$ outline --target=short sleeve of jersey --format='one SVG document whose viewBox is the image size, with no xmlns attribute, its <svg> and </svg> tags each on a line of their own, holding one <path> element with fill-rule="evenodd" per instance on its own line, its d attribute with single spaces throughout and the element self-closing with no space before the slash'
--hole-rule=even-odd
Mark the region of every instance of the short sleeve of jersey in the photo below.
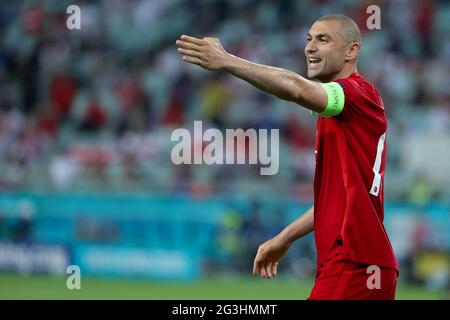
<svg viewBox="0 0 450 320">
<path fill-rule="evenodd" d="M 354 76 L 343 79 L 335 80 L 343 89 L 345 98 L 345 102 L 343 110 L 339 117 L 349 119 L 361 117 L 369 117 L 375 113 L 384 112 L 383 104 L 380 96 L 376 89 L 369 83 L 364 80 L 359 76 Z"/>
</svg>

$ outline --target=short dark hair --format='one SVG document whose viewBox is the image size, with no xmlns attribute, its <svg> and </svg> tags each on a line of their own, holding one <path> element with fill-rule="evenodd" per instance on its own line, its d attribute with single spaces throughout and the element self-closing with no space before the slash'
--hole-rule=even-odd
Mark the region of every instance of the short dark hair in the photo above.
<svg viewBox="0 0 450 320">
<path fill-rule="evenodd" d="M 341 14 L 333 14 L 331 15 L 326 15 L 321 17 L 316 21 L 326 21 L 331 20 L 338 21 L 341 26 L 341 31 L 339 32 L 344 38 L 347 44 L 349 43 L 356 42 L 361 43 L 361 33 L 359 28 L 355 21 L 349 17 L 345 15 Z"/>
</svg>

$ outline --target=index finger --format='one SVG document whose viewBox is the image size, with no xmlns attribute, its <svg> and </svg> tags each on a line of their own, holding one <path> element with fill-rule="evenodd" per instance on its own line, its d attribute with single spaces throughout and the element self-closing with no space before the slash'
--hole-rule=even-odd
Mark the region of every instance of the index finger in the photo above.
<svg viewBox="0 0 450 320">
<path fill-rule="evenodd" d="M 193 37 L 185 35 L 182 35 L 181 38 L 181 40 L 188 42 L 190 42 L 196 44 L 200 46 L 207 44 L 207 42 L 201 39 L 200 39 Z"/>
<path fill-rule="evenodd" d="M 259 274 L 260 272 L 262 262 L 258 256 L 258 254 L 254 261 L 253 268 L 253 274 L 254 276 Z"/>
<path fill-rule="evenodd" d="M 255 261 L 254 260 L 253 269 L 253 274 L 254 276 L 258 274 L 259 272 L 259 263 Z"/>
</svg>

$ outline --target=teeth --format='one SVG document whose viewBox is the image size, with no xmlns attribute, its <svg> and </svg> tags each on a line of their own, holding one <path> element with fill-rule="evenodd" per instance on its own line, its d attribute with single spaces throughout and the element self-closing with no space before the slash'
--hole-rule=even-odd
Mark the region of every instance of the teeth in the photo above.
<svg viewBox="0 0 450 320">
<path fill-rule="evenodd" d="M 319 58 L 310 58 L 308 59 L 310 63 L 317 63 L 321 61 L 321 59 Z"/>
</svg>

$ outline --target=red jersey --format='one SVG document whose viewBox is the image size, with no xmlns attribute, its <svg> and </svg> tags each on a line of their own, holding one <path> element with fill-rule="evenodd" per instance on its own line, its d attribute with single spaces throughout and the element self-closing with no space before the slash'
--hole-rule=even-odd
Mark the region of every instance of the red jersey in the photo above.
<svg viewBox="0 0 450 320">
<path fill-rule="evenodd" d="M 385 169 L 387 120 L 382 99 L 377 90 L 359 74 L 355 72 L 347 78 L 334 81 L 340 84 L 344 91 L 345 101 L 343 110 L 339 115 L 332 117 L 319 117 L 317 126 L 316 149 L 316 168 L 314 184 L 314 224 L 317 253 L 317 265 L 319 266 L 327 259 L 334 242 L 342 244 L 344 257 L 357 263 L 370 264 L 398 269 L 397 262 L 383 224 L 384 214 L 383 186 Z"/>
</svg>

